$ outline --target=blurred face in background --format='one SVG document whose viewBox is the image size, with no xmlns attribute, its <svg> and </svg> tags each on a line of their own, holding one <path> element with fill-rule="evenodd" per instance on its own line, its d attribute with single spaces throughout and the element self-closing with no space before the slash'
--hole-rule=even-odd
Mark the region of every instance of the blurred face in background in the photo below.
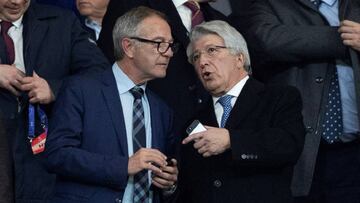
<svg viewBox="0 0 360 203">
<path fill-rule="evenodd" d="M 109 1 L 110 0 L 76 0 L 76 5 L 79 12 L 82 16 L 85 16 L 100 23 L 101 24 L 103 16 L 105 15 Z"/>
<path fill-rule="evenodd" d="M 0 0 L 0 19 L 6 21 L 13 22 L 19 19 L 25 13 L 29 6 L 30 2 L 30 0 Z"/>
</svg>

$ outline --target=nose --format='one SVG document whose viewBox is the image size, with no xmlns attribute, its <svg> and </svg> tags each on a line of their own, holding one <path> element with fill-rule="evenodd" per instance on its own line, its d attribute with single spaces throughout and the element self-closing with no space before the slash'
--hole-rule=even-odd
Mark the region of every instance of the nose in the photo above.
<svg viewBox="0 0 360 203">
<path fill-rule="evenodd" d="M 202 70 L 208 63 L 208 58 L 206 54 L 201 53 L 199 56 L 198 63 L 199 66 Z"/>
<path fill-rule="evenodd" d="M 172 57 L 174 53 L 173 52 L 170 46 L 167 51 L 161 55 L 168 57 Z"/>
</svg>

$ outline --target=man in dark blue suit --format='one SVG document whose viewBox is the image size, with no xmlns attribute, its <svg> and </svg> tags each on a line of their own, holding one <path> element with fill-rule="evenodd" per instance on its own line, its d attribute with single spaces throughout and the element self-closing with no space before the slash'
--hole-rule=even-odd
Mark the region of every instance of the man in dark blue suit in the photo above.
<svg viewBox="0 0 360 203">
<path fill-rule="evenodd" d="M 46 155 L 48 168 L 58 175 L 53 202 L 150 202 L 161 202 L 162 198 L 172 193 L 176 182 L 178 173 L 176 159 L 166 159 L 174 156 L 174 146 L 175 138 L 172 132 L 172 113 L 165 103 L 156 96 L 146 87 L 146 83 L 152 79 L 165 77 L 168 64 L 176 49 L 169 26 L 162 13 L 145 7 L 140 7 L 131 10 L 117 20 L 113 32 L 116 61 L 112 68 L 92 77 L 77 77 L 69 81 L 60 95 L 54 108 L 54 118 L 50 126 L 50 134 L 47 142 Z"/>
<path fill-rule="evenodd" d="M 84 31 L 75 15 L 68 11 L 50 6 L 40 5 L 34 1 L 26 0 L 13 1 L 7 0 L 0 0 L 0 17 L 1 21 L 0 54 L 0 121 L 5 125 L 5 132 L 10 143 L 9 148 L 11 158 L 14 165 L 16 202 L 40 202 L 45 201 L 51 194 L 55 179 L 53 175 L 48 174 L 40 163 L 40 155 L 33 155 L 30 142 L 28 138 L 28 117 L 29 103 L 44 110 L 50 120 L 51 118 L 50 112 L 53 101 L 56 99 L 64 78 L 73 74 L 108 67 L 108 63 L 96 46 L 88 41 L 88 34 Z M 43 129 L 36 120 L 35 136 L 41 134 Z M 0 142 L 5 142 L 5 138 L 1 137 Z"/>
</svg>

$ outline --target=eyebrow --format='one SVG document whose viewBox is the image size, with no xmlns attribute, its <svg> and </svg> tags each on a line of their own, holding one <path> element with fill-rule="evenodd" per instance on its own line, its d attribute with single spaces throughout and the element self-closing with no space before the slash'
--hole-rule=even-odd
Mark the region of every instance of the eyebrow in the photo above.
<svg viewBox="0 0 360 203">
<path fill-rule="evenodd" d="M 172 37 L 169 41 L 165 41 L 167 40 L 163 37 L 159 36 L 151 39 L 154 40 L 162 40 L 162 42 L 167 42 L 171 43 L 175 41 L 174 40 Z"/>
</svg>

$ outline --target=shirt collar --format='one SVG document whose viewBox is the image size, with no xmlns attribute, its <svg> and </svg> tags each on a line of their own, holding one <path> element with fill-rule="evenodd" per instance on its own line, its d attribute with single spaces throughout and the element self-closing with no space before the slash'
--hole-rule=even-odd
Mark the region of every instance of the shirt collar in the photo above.
<svg viewBox="0 0 360 203">
<path fill-rule="evenodd" d="M 14 27 L 18 29 L 18 27 L 19 29 L 22 24 L 23 14 L 19 19 L 11 23 L 15 26 Z M 2 21 L 1 19 L 0 22 Z"/>
<path fill-rule="evenodd" d="M 131 89 L 137 85 L 122 71 L 122 70 L 118 65 L 116 62 L 113 65 L 112 69 L 115 77 L 116 83 L 118 88 L 119 94 L 122 94 L 127 92 Z M 143 89 L 145 93 L 146 85 L 146 83 L 140 86 L 139 87 Z"/>
<path fill-rule="evenodd" d="M 338 0 L 320 0 L 330 6 L 333 6 L 337 1 Z"/>
<path fill-rule="evenodd" d="M 89 26 L 90 27 L 95 27 L 93 26 L 101 27 L 97 22 L 89 18 L 85 18 L 85 25 Z"/>
<path fill-rule="evenodd" d="M 176 8 L 177 8 L 182 5 L 186 2 L 188 1 L 186 0 L 172 0 L 172 1 Z"/>
<path fill-rule="evenodd" d="M 242 90 L 246 82 L 249 78 L 249 76 L 247 76 L 245 77 L 241 80 L 227 92 L 226 95 L 231 95 L 232 96 L 236 98 L 238 97 Z M 220 97 L 217 97 L 213 96 L 213 100 L 214 106 L 220 98 L 221 96 Z M 221 95 L 224 96 L 225 94 L 223 95 Z"/>
</svg>

